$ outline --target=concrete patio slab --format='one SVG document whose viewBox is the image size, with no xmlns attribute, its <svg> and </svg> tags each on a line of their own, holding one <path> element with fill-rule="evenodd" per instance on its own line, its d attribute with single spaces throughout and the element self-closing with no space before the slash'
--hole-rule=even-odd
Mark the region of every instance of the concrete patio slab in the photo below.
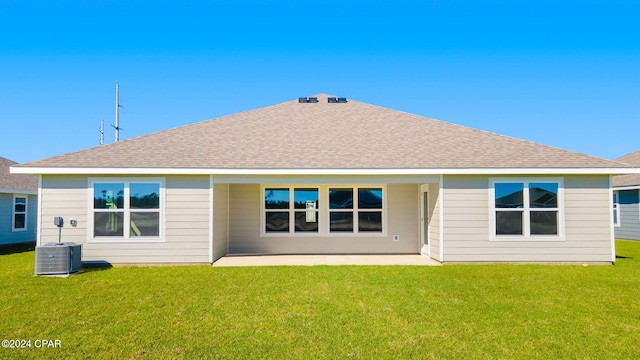
<svg viewBox="0 0 640 360">
<path fill-rule="evenodd" d="M 417 255 L 229 255 L 221 258 L 213 263 L 212 266 L 223 267 L 248 266 L 304 266 L 327 265 L 395 265 L 428 266 L 439 266 L 442 264 L 426 256 Z"/>
</svg>

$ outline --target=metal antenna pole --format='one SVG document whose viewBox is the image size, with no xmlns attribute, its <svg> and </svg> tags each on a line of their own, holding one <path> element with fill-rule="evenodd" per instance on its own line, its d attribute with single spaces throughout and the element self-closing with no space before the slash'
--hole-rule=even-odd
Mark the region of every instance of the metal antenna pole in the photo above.
<svg viewBox="0 0 640 360">
<path fill-rule="evenodd" d="M 101 119 L 100 132 L 100 145 L 103 145 L 104 143 L 104 119 Z"/>
<path fill-rule="evenodd" d="M 119 86 L 120 85 L 116 84 L 116 104 L 115 121 L 115 125 L 111 125 L 115 130 L 115 142 L 119 142 L 119 132 L 121 129 L 119 125 L 119 109 L 122 105 L 119 105 Z"/>
<path fill-rule="evenodd" d="M 116 84 L 116 104 L 115 123 L 115 141 L 118 142 L 119 140 L 119 91 L 119 86 L 120 85 Z"/>
</svg>

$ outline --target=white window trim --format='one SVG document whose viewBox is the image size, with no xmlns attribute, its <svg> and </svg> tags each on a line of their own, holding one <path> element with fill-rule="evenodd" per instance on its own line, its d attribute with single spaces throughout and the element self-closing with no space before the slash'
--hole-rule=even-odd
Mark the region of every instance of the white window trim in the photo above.
<svg viewBox="0 0 640 360">
<path fill-rule="evenodd" d="M 613 211 L 615 211 L 615 216 L 613 222 L 614 227 L 620 227 L 620 222 L 621 218 L 620 214 L 619 197 L 619 193 L 615 190 L 613 193 L 614 200 L 613 198 Z"/>
<path fill-rule="evenodd" d="M 489 208 L 490 212 L 489 217 L 490 224 L 489 229 L 489 237 L 490 241 L 516 241 L 520 242 L 529 241 L 541 242 L 550 241 L 565 241 L 565 217 L 564 194 L 564 178 L 536 177 L 501 177 L 499 178 L 489 178 Z M 525 189 L 529 189 L 529 183 L 558 183 L 558 205 L 557 209 L 558 213 L 558 235 L 530 235 L 530 227 L 529 214 L 531 210 L 529 207 L 529 190 L 525 191 L 523 201 L 525 205 L 523 209 L 523 235 L 496 235 L 496 210 L 503 210 L 495 207 L 495 183 L 523 183 Z M 535 209 L 535 211 L 556 211 L 548 209 Z"/>
<path fill-rule="evenodd" d="M 16 194 L 13 195 L 12 210 L 12 218 L 11 216 L 12 230 L 14 232 L 20 232 L 27 231 L 28 225 L 28 204 L 29 200 L 28 195 Z M 16 209 L 16 198 L 25 198 L 25 212 L 16 212 L 15 207 Z M 24 214 L 25 218 L 24 223 L 24 228 L 15 228 L 15 216 L 18 214 Z"/>
<path fill-rule="evenodd" d="M 325 224 L 328 232 L 333 235 L 340 235 L 344 234 L 349 235 L 357 235 L 361 236 L 370 234 L 377 235 L 386 234 L 386 213 L 385 209 L 386 203 L 386 187 L 379 185 L 329 185 L 326 190 L 327 196 L 327 215 L 329 221 L 331 212 L 350 212 L 354 214 L 353 219 L 353 232 L 330 232 L 330 224 L 328 220 Z M 356 206 L 359 202 L 358 196 L 359 196 L 358 188 L 381 188 L 383 199 L 382 209 L 360 209 Z M 349 209 L 329 209 L 329 200 L 328 202 L 329 189 L 342 189 L 353 189 L 353 208 Z M 359 217 L 356 215 L 361 212 L 379 212 L 382 212 L 382 232 L 359 232 Z"/>
<path fill-rule="evenodd" d="M 260 206 L 260 236 L 263 237 L 383 237 L 387 236 L 387 189 L 386 184 L 325 184 L 321 185 L 317 184 L 261 184 L 259 196 Z M 291 199 L 293 195 L 294 188 L 318 188 L 318 217 L 317 221 L 319 221 L 318 232 L 295 232 L 295 225 L 290 227 L 289 232 L 266 232 L 266 214 L 264 194 L 266 188 L 274 188 L 289 189 Z M 382 188 L 382 209 L 367 209 L 367 211 L 382 211 L 382 232 L 359 232 L 356 216 L 354 216 L 354 230 L 351 232 L 331 232 L 329 221 L 329 188 L 350 188 L 354 189 L 354 204 L 357 200 L 357 189 L 362 188 Z M 291 218 L 296 211 L 289 209 L 290 215 L 290 224 L 294 224 Z M 349 209 L 357 213 L 358 209 Z M 333 211 L 340 211 L 337 208 Z"/>
<path fill-rule="evenodd" d="M 138 243 L 165 242 L 165 222 L 166 182 L 165 178 L 155 177 L 130 177 L 126 178 L 116 177 L 106 177 L 102 178 L 89 178 L 88 183 L 87 242 L 90 243 Z M 123 237 L 93 237 L 94 221 L 94 197 L 93 190 L 95 183 L 125 183 L 124 194 L 125 203 L 124 214 L 124 224 L 129 224 L 131 209 L 129 208 L 130 184 L 135 183 L 158 183 L 160 187 L 159 222 L 159 237 L 130 237 L 130 226 L 123 225 L 124 229 L 124 233 Z"/>
<path fill-rule="evenodd" d="M 304 188 L 305 189 L 318 188 L 318 201 L 321 205 L 323 201 L 322 191 L 320 187 L 316 185 L 307 184 L 305 185 L 262 185 L 260 193 L 261 213 L 261 236 L 271 237 L 290 236 L 300 237 L 318 236 L 322 230 L 318 225 L 318 232 L 295 232 L 295 211 L 302 211 L 302 209 L 298 209 L 292 208 L 294 203 L 294 191 L 296 188 L 300 189 Z M 266 188 L 273 189 L 284 189 L 289 190 L 289 209 L 267 209 L 265 207 L 265 201 L 264 194 Z M 266 232 L 266 216 L 267 210 L 271 212 L 289 212 L 289 232 Z M 320 225 L 322 216 L 319 208 L 315 210 L 319 213 L 316 220 Z"/>
</svg>

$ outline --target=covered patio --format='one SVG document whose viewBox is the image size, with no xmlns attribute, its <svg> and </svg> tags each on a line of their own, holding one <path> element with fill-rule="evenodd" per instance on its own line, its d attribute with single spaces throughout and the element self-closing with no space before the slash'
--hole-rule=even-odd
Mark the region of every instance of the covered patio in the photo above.
<svg viewBox="0 0 640 360">
<path fill-rule="evenodd" d="M 331 266 L 340 265 L 385 265 L 434 266 L 441 266 L 441 263 L 428 257 L 429 256 L 408 254 L 409 255 L 248 255 L 244 256 L 238 255 L 228 255 L 221 258 L 214 262 L 212 266 L 219 267 L 263 266 L 306 266 L 327 265 Z"/>
</svg>

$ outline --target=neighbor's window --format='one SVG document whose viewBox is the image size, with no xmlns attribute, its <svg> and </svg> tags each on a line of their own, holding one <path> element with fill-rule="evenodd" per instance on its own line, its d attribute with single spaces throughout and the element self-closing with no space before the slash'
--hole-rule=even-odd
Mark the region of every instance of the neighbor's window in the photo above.
<svg viewBox="0 0 640 360">
<path fill-rule="evenodd" d="M 161 196 L 162 182 L 158 181 L 96 181 L 92 183 L 93 193 L 93 238 L 115 238 L 130 239 L 159 238 L 161 225 Z"/>
<path fill-rule="evenodd" d="M 613 195 L 613 223 L 615 227 L 620 227 L 620 219 L 619 200 L 619 196 L 618 192 L 614 192 Z"/>
<path fill-rule="evenodd" d="M 265 233 L 318 233 L 318 207 L 319 201 L 318 188 L 305 188 L 301 187 L 285 188 L 264 188 L 265 222 Z"/>
<path fill-rule="evenodd" d="M 382 232 L 382 211 L 383 207 L 382 196 L 382 188 L 369 187 L 362 187 L 360 188 L 329 188 L 329 228 L 330 232 L 349 232 L 353 233 L 376 232 Z"/>
<path fill-rule="evenodd" d="M 26 231 L 27 211 L 27 196 L 14 196 L 13 201 L 13 220 L 12 231 Z"/>
<path fill-rule="evenodd" d="M 493 181 L 493 196 L 494 229 L 496 238 L 508 236 L 534 237 L 541 236 L 558 236 L 560 232 L 559 222 L 560 214 L 559 197 L 560 181 L 535 180 L 527 181 Z"/>
<path fill-rule="evenodd" d="M 633 205 L 633 212 L 638 211 L 640 202 L 640 190 L 636 189 L 630 189 L 628 190 L 618 190 L 613 194 L 617 194 L 614 202 L 621 205 L 626 209 L 631 209 L 631 205 Z M 629 214 L 627 211 L 625 214 Z M 638 213 L 640 214 L 640 210 Z"/>
</svg>

